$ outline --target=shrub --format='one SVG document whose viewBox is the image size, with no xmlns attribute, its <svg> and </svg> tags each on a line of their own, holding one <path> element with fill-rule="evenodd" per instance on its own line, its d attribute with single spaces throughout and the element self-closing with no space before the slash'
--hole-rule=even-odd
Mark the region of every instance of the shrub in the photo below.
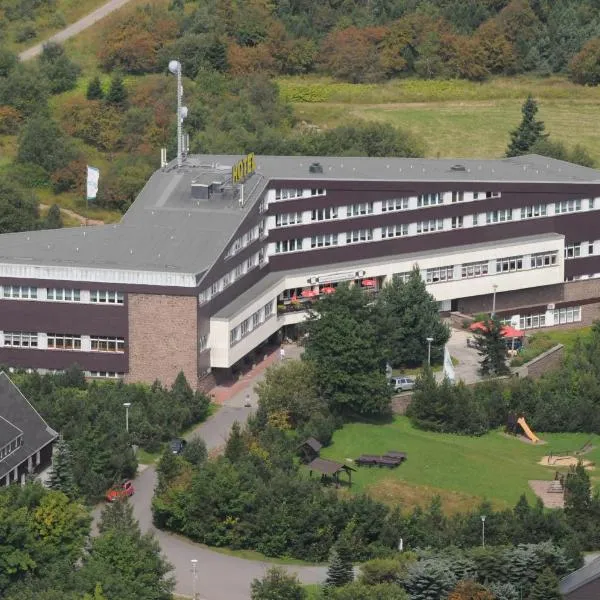
<svg viewBox="0 0 600 600">
<path fill-rule="evenodd" d="M 15 135 L 18 131 L 20 125 L 22 121 L 22 114 L 16 109 L 9 106 L 0 106 L 0 134 L 5 135 Z"/>
</svg>

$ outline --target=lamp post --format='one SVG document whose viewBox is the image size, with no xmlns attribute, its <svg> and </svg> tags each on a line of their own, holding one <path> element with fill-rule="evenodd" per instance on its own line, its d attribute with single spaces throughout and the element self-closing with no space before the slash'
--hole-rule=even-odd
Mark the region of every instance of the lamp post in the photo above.
<svg viewBox="0 0 600 600">
<path fill-rule="evenodd" d="M 427 337 L 426 340 L 428 343 L 428 366 L 430 366 L 431 362 L 431 343 L 433 342 L 433 338 L 431 337 Z"/>
<path fill-rule="evenodd" d="M 493 296 L 492 315 L 492 319 L 495 315 L 496 307 L 496 292 L 498 287 L 495 283 L 492 287 L 493 287 Z"/>
<path fill-rule="evenodd" d="M 198 560 L 196 559 L 192 559 L 190 560 L 192 567 L 191 569 L 192 573 L 192 581 L 193 597 L 192 595 L 193 600 L 197 600 L 197 593 L 196 589 L 197 585 L 197 566 Z"/>
<path fill-rule="evenodd" d="M 485 547 L 485 524 L 486 516 L 484 515 L 481 516 L 482 528 L 482 546 Z"/>
<path fill-rule="evenodd" d="M 126 412 L 126 432 L 129 433 L 129 408 L 131 405 L 131 403 L 130 402 L 126 402 L 122 404 L 125 408 Z"/>
<path fill-rule="evenodd" d="M 181 169 L 183 162 L 183 141 L 182 128 L 183 120 L 187 117 L 188 111 L 187 107 L 182 105 L 183 96 L 182 75 L 182 66 L 180 62 L 176 60 L 171 60 L 169 63 L 168 68 L 171 73 L 177 77 L 177 165 L 178 169 Z"/>
</svg>

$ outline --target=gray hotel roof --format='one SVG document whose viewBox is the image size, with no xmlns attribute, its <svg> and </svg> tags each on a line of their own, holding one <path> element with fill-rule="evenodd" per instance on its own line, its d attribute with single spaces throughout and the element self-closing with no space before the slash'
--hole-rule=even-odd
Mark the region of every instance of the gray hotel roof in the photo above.
<svg viewBox="0 0 600 600">
<path fill-rule="evenodd" d="M 229 175 L 232 165 L 242 156 L 208 155 L 194 155 L 187 158 L 182 169 L 178 171 L 173 163 L 153 174 L 119 224 L 0 235 L 0 263 L 78 267 L 199 274 L 205 272 L 222 252 L 245 216 L 262 194 L 270 180 L 294 179 L 301 180 L 435 181 L 582 183 L 600 183 L 600 171 L 534 155 L 508 159 L 482 160 L 339 157 L 288 157 L 256 156 L 257 171 L 244 184 L 245 201 L 243 207 L 235 200 L 198 200 L 191 197 L 191 183 L 197 179 L 205 180 L 209 173 Z M 323 172 L 310 172 L 309 165 L 319 162 Z"/>
</svg>

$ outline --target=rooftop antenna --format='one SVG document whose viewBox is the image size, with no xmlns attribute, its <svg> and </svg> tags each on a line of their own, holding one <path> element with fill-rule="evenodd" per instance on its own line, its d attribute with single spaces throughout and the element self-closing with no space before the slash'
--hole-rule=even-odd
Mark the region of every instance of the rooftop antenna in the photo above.
<svg viewBox="0 0 600 600">
<path fill-rule="evenodd" d="M 188 111 L 187 107 L 182 106 L 183 95 L 182 78 L 182 67 L 180 62 L 176 60 L 171 60 L 168 65 L 169 71 L 177 77 L 177 166 L 179 170 L 182 166 L 183 160 L 183 143 L 182 128 L 183 120 L 187 117 Z"/>
</svg>

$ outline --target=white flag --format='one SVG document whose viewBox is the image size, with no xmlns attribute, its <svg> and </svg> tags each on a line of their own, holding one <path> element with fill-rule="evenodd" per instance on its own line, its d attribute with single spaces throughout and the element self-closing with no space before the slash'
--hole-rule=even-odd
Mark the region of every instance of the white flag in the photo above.
<svg viewBox="0 0 600 600">
<path fill-rule="evenodd" d="M 87 199 L 91 200 L 96 198 L 98 190 L 99 176 L 99 169 L 87 165 Z"/>
<path fill-rule="evenodd" d="M 448 378 L 452 384 L 455 382 L 455 375 L 454 366 L 452 362 L 451 356 L 448 350 L 447 346 L 445 346 L 444 351 L 444 376 Z"/>
</svg>

